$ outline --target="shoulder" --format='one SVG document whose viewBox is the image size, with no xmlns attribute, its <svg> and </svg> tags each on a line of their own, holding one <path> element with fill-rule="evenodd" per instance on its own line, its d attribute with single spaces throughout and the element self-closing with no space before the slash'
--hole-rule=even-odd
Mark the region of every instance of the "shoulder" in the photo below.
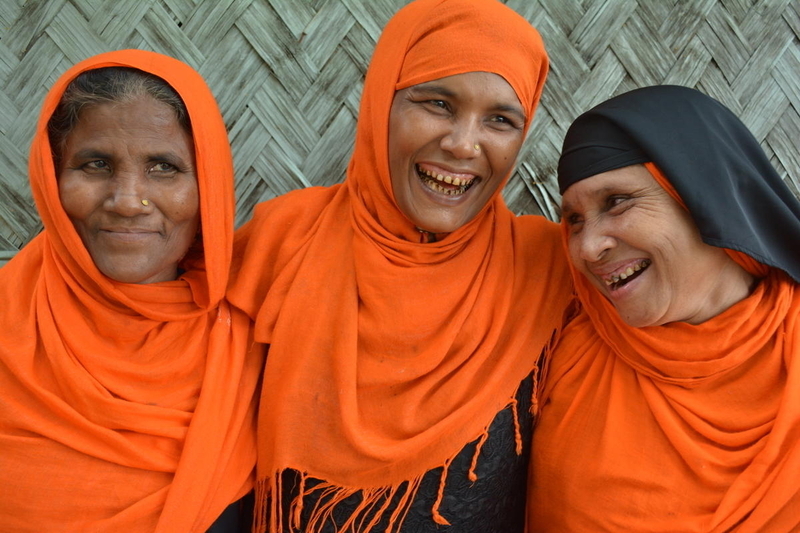
<svg viewBox="0 0 800 533">
<path fill-rule="evenodd" d="M 560 225 L 541 216 L 535 215 L 524 215 L 516 217 L 515 223 L 515 239 L 519 241 L 519 245 L 525 254 L 540 260 L 547 257 L 553 265 L 566 268 L 566 257 L 562 237 L 562 231 Z"/>
<path fill-rule="evenodd" d="M 329 187 L 312 187 L 294 190 L 272 199 L 256 204 L 251 222 L 258 224 L 269 223 L 277 221 L 293 222 L 305 219 L 313 220 L 331 203 L 340 186 L 336 185 Z"/>
</svg>

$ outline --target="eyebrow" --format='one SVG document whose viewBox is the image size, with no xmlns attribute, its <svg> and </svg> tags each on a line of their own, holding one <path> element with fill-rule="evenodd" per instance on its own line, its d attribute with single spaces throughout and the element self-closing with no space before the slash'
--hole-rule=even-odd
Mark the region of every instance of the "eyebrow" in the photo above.
<svg viewBox="0 0 800 533">
<path fill-rule="evenodd" d="M 92 148 L 88 148 L 77 151 L 72 155 L 71 159 L 91 159 L 95 158 L 100 159 L 108 159 L 113 158 L 112 154 L 108 152 Z M 184 158 L 173 152 L 161 152 L 159 153 L 152 154 L 147 157 L 147 161 L 163 161 L 171 163 L 185 163 Z"/>
<path fill-rule="evenodd" d="M 69 158 L 69 160 L 76 159 L 91 159 L 95 158 L 100 159 L 106 159 L 111 157 L 111 154 L 103 151 L 91 148 L 83 149 L 76 152 Z"/>
<path fill-rule="evenodd" d="M 420 91 L 418 92 L 432 93 L 447 97 L 457 97 L 457 93 L 443 86 L 432 83 L 423 83 L 409 88 L 410 92 Z M 524 123 L 527 122 L 524 112 L 516 106 L 513 105 L 497 103 L 492 106 L 492 109 L 499 112 L 503 112 L 515 115 Z"/>
</svg>

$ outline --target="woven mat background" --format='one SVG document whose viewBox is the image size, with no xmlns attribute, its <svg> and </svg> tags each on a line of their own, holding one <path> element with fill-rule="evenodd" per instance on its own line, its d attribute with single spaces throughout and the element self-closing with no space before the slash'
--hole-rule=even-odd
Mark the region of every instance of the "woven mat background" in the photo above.
<svg viewBox="0 0 800 533">
<path fill-rule="evenodd" d="M 351 151 L 364 70 L 383 25 L 405 1 L 397 0 L 1 0 L 0 5 L 0 264 L 41 230 L 27 181 L 27 154 L 40 104 L 47 89 L 67 67 L 95 53 L 120 48 L 145 48 L 177 57 L 199 70 L 214 91 L 226 121 L 235 158 L 238 225 L 249 218 L 255 203 L 296 188 L 340 182 Z M 646 84 L 677 84 L 695 87 L 727 104 L 752 129 L 780 173 L 797 194 L 800 187 L 800 0 L 507 0 L 508 4 L 538 27 L 548 47 L 552 68 L 531 134 L 521 156 L 516 173 L 504 192 L 507 202 L 517 213 L 540 213 L 556 219 L 558 195 L 553 172 L 565 129 L 580 112 L 611 96 Z"/>
</svg>

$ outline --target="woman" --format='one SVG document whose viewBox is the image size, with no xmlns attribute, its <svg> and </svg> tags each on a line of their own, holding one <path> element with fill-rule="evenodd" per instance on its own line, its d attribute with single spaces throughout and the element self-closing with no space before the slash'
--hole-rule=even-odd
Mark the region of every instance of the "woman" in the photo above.
<svg viewBox="0 0 800 533">
<path fill-rule="evenodd" d="M 256 503 L 260 528 L 275 531 L 436 531 L 450 523 L 453 531 L 512 532 L 524 529 L 525 482 L 538 359 L 559 327 L 571 289 L 556 226 L 539 217 L 514 217 L 500 197 L 534 113 L 547 70 L 547 58 L 539 35 L 522 17 L 495 0 L 421 0 L 404 7 L 388 24 L 376 47 L 365 82 L 353 154 L 344 184 L 294 192 L 258 206 L 253 220 L 238 232 L 235 257 L 242 259 L 229 298 L 256 318 L 256 340 L 270 344 L 259 416 L 259 455 Z"/>
<path fill-rule="evenodd" d="M 800 367 L 794 359 L 800 352 L 800 248 L 800 203 L 780 179 L 756 140 L 728 108 L 689 87 L 647 87 L 618 96 L 581 115 L 568 130 L 558 171 L 563 198 L 562 225 L 581 309 L 565 330 L 554 353 L 543 397 L 542 417 L 535 433 L 529 523 L 531 531 L 744 532 L 788 532 L 800 529 Z"/>
<path fill-rule="evenodd" d="M 231 257 L 233 213 L 232 166 L 225 128 L 210 91 L 196 72 L 179 61 L 150 52 L 130 50 L 97 55 L 73 67 L 57 81 L 45 99 L 31 150 L 29 180 L 45 228 L 0 271 L 0 322 L 0 442 L 0 529 L 7 531 L 107 531 L 146 532 L 232 531 L 238 520 L 237 507 L 219 515 L 251 489 L 255 458 L 255 391 L 263 358 L 251 348 L 250 320 L 223 301 Z"/>
</svg>

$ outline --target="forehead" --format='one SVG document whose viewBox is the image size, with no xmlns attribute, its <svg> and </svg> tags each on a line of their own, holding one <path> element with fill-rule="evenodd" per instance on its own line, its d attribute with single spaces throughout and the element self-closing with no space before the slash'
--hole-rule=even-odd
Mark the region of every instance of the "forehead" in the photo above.
<svg viewBox="0 0 800 533">
<path fill-rule="evenodd" d="M 77 126 L 98 121 L 106 121 L 110 118 L 120 122 L 152 123 L 164 126 L 179 125 L 176 113 L 171 106 L 148 95 L 139 95 L 117 102 L 113 102 L 94 104 L 81 109 L 78 119 Z"/>
<path fill-rule="evenodd" d="M 584 179 L 570 186 L 564 193 L 562 197 L 562 210 L 567 211 L 576 209 L 583 205 L 602 201 L 610 194 L 632 192 L 653 187 L 661 188 L 643 165 L 633 165 L 597 174 Z"/>
<path fill-rule="evenodd" d="M 79 145 L 113 142 L 126 143 L 151 139 L 165 145 L 190 149 L 192 144 L 192 135 L 183 128 L 173 108 L 167 104 L 145 94 L 120 102 L 101 103 L 82 108 L 74 128 L 66 137 L 64 145 L 67 151 Z"/>
</svg>

